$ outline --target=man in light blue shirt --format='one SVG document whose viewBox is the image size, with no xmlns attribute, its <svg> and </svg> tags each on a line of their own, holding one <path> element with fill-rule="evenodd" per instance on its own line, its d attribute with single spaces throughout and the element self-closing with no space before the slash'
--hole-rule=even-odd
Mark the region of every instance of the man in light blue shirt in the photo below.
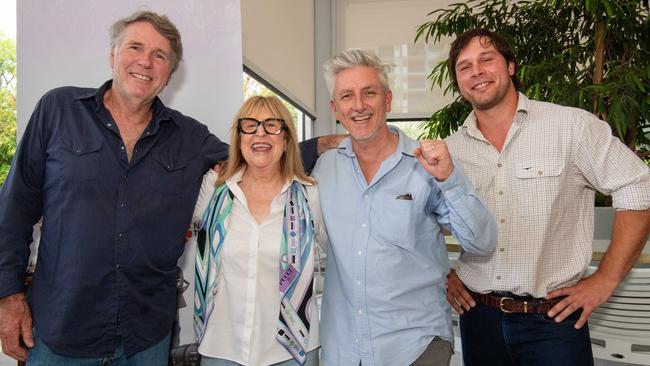
<svg viewBox="0 0 650 366">
<path fill-rule="evenodd" d="M 313 173 L 318 182 L 324 219 L 330 239 L 322 312 L 321 332 L 322 356 L 326 365 L 449 365 L 453 340 L 450 309 L 445 292 L 445 278 L 449 268 L 447 252 L 440 224 L 449 229 L 466 251 L 486 255 L 493 250 L 496 241 L 494 220 L 457 163 L 452 160 L 444 142 L 429 140 L 417 142 L 406 137 L 399 129 L 387 126 L 386 117 L 391 108 L 392 94 L 387 82 L 386 68 L 376 56 L 359 50 L 341 52 L 325 63 L 325 76 L 332 98 L 331 107 L 337 118 L 349 132 L 349 136 L 335 149 L 321 156 Z"/>
</svg>

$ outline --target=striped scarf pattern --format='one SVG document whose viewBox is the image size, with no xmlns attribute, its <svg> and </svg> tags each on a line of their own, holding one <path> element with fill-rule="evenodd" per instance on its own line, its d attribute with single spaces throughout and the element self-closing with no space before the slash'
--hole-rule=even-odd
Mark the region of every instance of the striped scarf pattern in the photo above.
<svg viewBox="0 0 650 366">
<path fill-rule="evenodd" d="M 279 279 L 280 309 L 276 338 L 287 350 L 300 365 L 304 364 L 308 345 L 311 319 L 308 312 L 309 304 L 312 300 L 314 263 L 312 251 L 314 234 L 313 216 L 309 207 L 306 190 L 303 184 L 293 181 L 288 190 L 285 203 L 279 260 L 280 281 Z M 220 253 L 226 236 L 225 222 L 232 210 L 233 195 L 224 183 L 215 189 L 203 217 L 197 240 L 195 276 L 194 327 L 199 344 L 203 338 L 209 317 L 214 308 L 214 299 L 217 293 L 217 277 Z"/>
</svg>

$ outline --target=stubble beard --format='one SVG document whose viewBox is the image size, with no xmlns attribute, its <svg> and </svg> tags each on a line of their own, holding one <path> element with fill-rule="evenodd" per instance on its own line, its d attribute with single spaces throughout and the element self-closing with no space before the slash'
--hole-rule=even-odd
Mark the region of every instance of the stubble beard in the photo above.
<svg viewBox="0 0 650 366">
<path fill-rule="evenodd" d="M 493 95 L 486 100 L 481 101 L 476 98 L 469 97 L 462 95 L 472 106 L 474 110 L 488 110 L 492 108 L 502 102 L 505 98 L 508 92 L 510 87 L 510 83 L 506 84 L 506 85 L 495 90 Z"/>
</svg>

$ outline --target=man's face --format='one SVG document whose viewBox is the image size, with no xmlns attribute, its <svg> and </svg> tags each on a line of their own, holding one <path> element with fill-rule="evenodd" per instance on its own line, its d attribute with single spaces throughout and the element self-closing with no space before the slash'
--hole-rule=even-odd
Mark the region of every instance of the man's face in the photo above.
<svg viewBox="0 0 650 366">
<path fill-rule="evenodd" d="M 515 69 L 513 62 L 506 62 L 505 58 L 501 55 L 487 39 L 476 37 L 459 53 L 455 66 L 458 85 L 461 94 L 476 110 L 488 110 L 501 102 L 510 88 L 515 88 L 510 77 L 514 75 Z"/>
<path fill-rule="evenodd" d="M 111 50 L 110 61 L 113 72 L 113 84 L 112 89 L 123 98 L 136 103 L 150 103 L 164 88 L 167 84 L 171 75 L 171 59 L 172 51 L 169 41 L 165 38 L 148 22 L 137 22 L 131 24 L 124 30 L 119 45 Z"/>
<path fill-rule="evenodd" d="M 336 76 L 334 86 L 333 99 L 331 103 L 331 108 L 337 118 L 344 126 L 354 140 L 361 141 L 367 141 L 375 137 L 382 128 L 386 128 L 386 114 L 391 111 L 392 94 L 391 90 L 385 90 L 376 71 L 368 66 L 356 66 L 339 72 Z"/>
</svg>

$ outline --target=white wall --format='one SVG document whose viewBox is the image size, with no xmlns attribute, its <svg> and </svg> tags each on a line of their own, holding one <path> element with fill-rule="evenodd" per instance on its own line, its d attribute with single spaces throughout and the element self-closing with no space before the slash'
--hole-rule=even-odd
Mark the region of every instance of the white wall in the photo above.
<svg viewBox="0 0 650 366">
<path fill-rule="evenodd" d="M 38 99 L 49 89 L 65 85 L 97 87 L 112 76 L 108 60 L 110 48 L 108 30 L 113 21 L 140 9 L 149 9 L 169 16 L 181 31 L 185 52 L 185 61 L 176 72 L 161 97 L 168 106 L 180 110 L 204 123 L 219 137 L 225 137 L 230 121 L 242 101 L 242 76 L 240 12 L 239 0 L 142 0 L 138 1 L 114 0 L 109 2 L 76 0 L 22 0 L 17 3 L 18 21 L 18 133 L 20 137 Z"/>
<path fill-rule="evenodd" d="M 336 0 L 317 0 L 315 3 L 315 38 L 314 42 L 315 52 L 315 80 L 316 118 L 313 125 L 314 136 L 326 135 L 338 132 L 335 119 L 330 110 L 330 98 L 325 81 L 322 75 L 322 66 L 325 61 L 330 58 L 335 48 L 335 37 L 336 29 L 334 23 L 335 6 Z"/>
<path fill-rule="evenodd" d="M 242 20 L 242 38 L 244 61 L 247 66 L 271 83 L 309 113 L 314 114 L 315 107 L 314 56 L 314 0 L 241 0 Z"/>
<path fill-rule="evenodd" d="M 137 10 L 146 9 L 167 15 L 176 25 L 181 33 L 184 47 L 184 60 L 161 96 L 165 104 L 199 120 L 205 124 L 220 138 L 225 138 L 233 116 L 243 100 L 242 85 L 241 15 L 239 0 L 113 0 L 109 2 L 81 0 L 21 0 L 17 2 L 18 102 L 18 138 L 22 135 L 34 107 L 41 95 L 52 88 L 67 85 L 97 87 L 112 77 L 108 59 L 110 49 L 108 31 L 112 22 Z M 190 285 L 184 296 L 189 305 L 181 313 L 181 345 L 193 341 L 192 318 L 194 249 L 190 240 L 180 261 Z M 0 366 L 14 366 L 16 362 L 0 354 Z"/>
<path fill-rule="evenodd" d="M 426 17 L 428 13 L 439 8 L 443 8 L 456 0 L 337 0 L 336 21 L 336 51 L 352 48 L 360 48 L 372 50 L 378 53 L 382 60 L 392 66 L 390 80 L 393 91 L 393 110 L 388 118 L 428 117 L 436 110 L 446 105 L 453 99 L 449 96 L 443 96 L 442 90 L 436 87 L 432 92 L 431 83 L 425 78 L 437 63 L 447 58 L 450 40 L 445 38 L 437 45 L 426 45 L 422 39 L 414 43 L 417 27 L 434 18 Z"/>
</svg>

